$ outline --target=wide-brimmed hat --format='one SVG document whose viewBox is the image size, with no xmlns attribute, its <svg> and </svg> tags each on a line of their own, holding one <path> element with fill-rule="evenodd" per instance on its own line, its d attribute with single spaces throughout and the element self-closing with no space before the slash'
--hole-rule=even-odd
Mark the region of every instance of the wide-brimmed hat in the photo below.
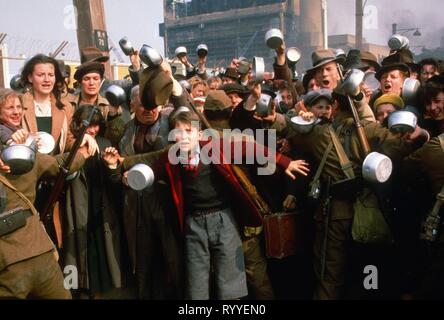
<svg viewBox="0 0 444 320">
<path fill-rule="evenodd" d="M 103 65 L 99 62 L 86 62 L 77 67 L 76 71 L 74 75 L 74 79 L 80 82 L 84 75 L 95 72 L 99 74 L 103 78 L 105 70 Z"/>
<path fill-rule="evenodd" d="M 94 61 L 95 62 L 106 62 L 109 60 L 109 56 L 103 54 L 98 48 L 94 47 L 88 47 L 81 49 L 81 63 L 90 62 Z"/>
<path fill-rule="evenodd" d="M 140 96 L 140 100 L 143 106 L 147 109 L 151 110 L 161 105 L 165 105 L 168 101 L 172 92 L 173 84 L 173 80 L 164 71 L 159 68 L 146 68 L 140 75 L 139 80 L 140 90 L 139 88 Z"/>
<path fill-rule="evenodd" d="M 223 85 L 221 88 L 227 95 L 231 93 L 236 93 L 240 95 L 248 93 L 248 91 L 245 87 L 238 83 L 230 83 Z"/>
<path fill-rule="evenodd" d="M 377 71 L 375 77 L 379 80 L 381 80 L 382 75 L 388 72 L 395 70 L 399 70 L 408 73 L 410 76 L 410 71 L 409 64 L 414 64 L 413 56 L 410 50 L 406 49 L 402 49 L 390 55 L 383 59 L 381 63 L 381 69 Z"/>
<path fill-rule="evenodd" d="M 209 111 L 221 111 L 231 107 L 231 101 L 227 95 L 223 90 L 213 90 L 215 91 L 210 91 L 206 99 L 204 106 L 204 110 Z"/>
<path fill-rule="evenodd" d="M 314 105 L 318 101 L 322 98 L 323 98 L 327 99 L 330 103 L 333 102 L 332 94 L 332 90 L 326 89 L 321 89 L 317 90 L 314 90 L 303 96 L 303 98 L 304 104 L 310 107 Z"/>
<path fill-rule="evenodd" d="M 336 57 L 335 53 L 330 49 L 321 49 L 323 50 L 318 50 L 313 52 L 312 55 L 312 68 L 308 70 L 307 71 L 307 72 L 312 71 L 331 62 L 340 62 L 340 58 Z"/>
<path fill-rule="evenodd" d="M 376 72 L 381 68 L 381 66 L 378 61 L 377 57 L 372 53 L 369 51 L 361 51 L 360 54 L 361 61 L 365 64 L 367 64 L 370 66 L 374 67 Z"/>
<path fill-rule="evenodd" d="M 225 73 L 221 76 L 230 78 L 234 80 L 238 80 L 239 78 L 239 74 L 235 68 L 228 67 L 225 72 Z"/>
</svg>

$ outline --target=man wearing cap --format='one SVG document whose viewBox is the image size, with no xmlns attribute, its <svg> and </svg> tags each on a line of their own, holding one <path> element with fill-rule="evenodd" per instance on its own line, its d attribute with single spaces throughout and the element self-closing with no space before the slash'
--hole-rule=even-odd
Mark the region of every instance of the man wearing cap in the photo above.
<svg viewBox="0 0 444 320">
<path fill-rule="evenodd" d="M 106 123 L 104 137 L 110 140 L 113 145 L 116 146 L 120 140 L 123 133 L 124 125 L 123 119 L 121 117 L 121 106 L 111 106 L 109 102 L 100 93 L 100 88 L 103 80 L 104 72 L 104 67 L 102 63 L 98 62 L 86 62 L 79 66 L 74 74 L 74 78 L 80 85 L 80 91 L 78 95 L 70 95 L 67 99 L 76 110 L 81 105 L 96 105 L 101 111 Z"/>
<path fill-rule="evenodd" d="M 183 288 L 183 269 L 180 244 L 176 236 L 179 232 L 174 212 L 168 204 L 172 203 L 169 191 L 164 183 L 156 182 L 153 187 L 145 189 L 139 192 L 128 188 L 124 188 L 124 197 L 123 220 L 127 239 L 132 270 L 135 276 L 139 299 L 180 299 Z M 160 150 L 168 145 L 169 125 L 168 121 L 172 108 L 164 108 L 160 106 L 153 109 L 148 109 L 143 106 L 140 99 L 139 86 L 135 86 L 131 93 L 131 109 L 134 113 L 134 118 L 126 124 L 124 133 L 119 145 L 120 154 L 125 157 Z"/>
<path fill-rule="evenodd" d="M 353 205 L 357 194 L 361 188 L 361 171 L 364 158 L 347 98 L 337 90 L 332 93 L 336 111 L 333 123 L 322 123 L 315 125 L 309 133 L 305 134 L 298 129 L 297 125 L 293 125 L 289 118 L 279 114 L 272 114 L 275 121 L 271 128 L 277 129 L 278 133 L 288 138 L 295 149 L 310 153 L 319 164 L 332 140 L 331 130 L 335 131 L 352 165 L 349 169 L 341 164 L 336 147 L 331 148 L 325 160 L 325 165 L 321 175 L 323 183 L 321 188 L 325 190 L 327 181 L 331 181 L 330 194 L 330 210 L 324 214 L 322 204 L 315 215 L 316 226 L 314 250 L 314 265 L 317 282 L 315 293 L 315 299 L 338 299 L 342 297 L 344 286 L 352 221 L 354 213 Z M 370 145 L 376 150 L 380 151 L 394 160 L 398 160 L 412 151 L 417 145 L 407 143 L 374 121 L 373 117 L 361 117 L 361 122 Z M 325 219 L 329 214 L 329 220 Z"/>
<path fill-rule="evenodd" d="M 234 83 L 239 83 L 239 75 L 236 69 L 232 67 L 228 67 L 222 75 L 222 84 L 224 85 Z"/>
</svg>

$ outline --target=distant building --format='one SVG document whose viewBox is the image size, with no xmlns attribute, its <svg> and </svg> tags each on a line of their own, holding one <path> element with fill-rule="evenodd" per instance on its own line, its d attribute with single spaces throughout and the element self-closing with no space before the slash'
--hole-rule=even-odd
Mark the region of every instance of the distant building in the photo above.
<svg viewBox="0 0 444 320">
<path fill-rule="evenodd" d="M 207 62 L 208 67 L 228 66 L 232 58 L 243 56 L 250 59 L 254 56 L 264 57 L 267 65 L 267 70 L 271 70 L 275 52 L 267 47 L 264 40 L 266 31 L 272 28 L 279 28 L 283 32 L 287 47 L 297 46 L 302 52 L 302 59 L 297 68 L 301 71 L 311 67 L 311 53 L 315 50 L 323 48 L 322 17 L 321 0 L 191 0 L 164 0 L 164 23 L 159 25 L 160 36 L 164 37 L 165 49 L 165 55 L 172 58 L 175 50 L 178 46 L 186 46 L 193 63 L 197 60 L 195 49 L 201 43 L 205 43 L 209 48 L 209 54 Z M 350 35 L 329 36 L 329 48 L 342 48 L 347 51 L 355 45 L 355 37 Z M 388 48 L 364 43 L 364 50 L 370 50 L 380 58 L 388 54 Z"/>
</svg>

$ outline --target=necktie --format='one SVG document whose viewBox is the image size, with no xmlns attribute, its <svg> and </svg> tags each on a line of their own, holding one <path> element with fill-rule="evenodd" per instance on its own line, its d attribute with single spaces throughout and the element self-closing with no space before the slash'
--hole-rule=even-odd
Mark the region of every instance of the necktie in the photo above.
<svg viewBox="0 0 444 320">
<path fill-rule="evenodd" d="M 137 154 L 144 153 L 144 147 L 145 137 L 148 131 L 149 127 L 149 126 L 141 124 L 139 124 L 135 138 L 134 143 L 134 147 L 135 151 Z"/>
</svg>

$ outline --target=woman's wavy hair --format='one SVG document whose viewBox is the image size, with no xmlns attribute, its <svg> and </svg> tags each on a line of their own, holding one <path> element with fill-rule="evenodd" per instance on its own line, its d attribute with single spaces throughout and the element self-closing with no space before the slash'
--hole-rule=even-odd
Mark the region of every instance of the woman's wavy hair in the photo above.
<svg viewBox="0 0 444 320">
<path fill-rule="evenodd" d="M 57 60 L 51 57 L 47 56 L 43 54 L 37 54 L 27 61 L 23 68 L 21 75 L 21 85 L 26 89 L 32 88 L 32 83 L 29 82 L 28 77 L 33 73 L 34 69 L 37 64 L 51 64 L 54 66 L 55 76 L 55 83 L 52 92 L 54 94 L 56 101 L 56 106 L 60 109 L 62 109 L 64 105 L 61 101 L 61 96 L 63 92 L 66 85 Z"/>
</svg>

